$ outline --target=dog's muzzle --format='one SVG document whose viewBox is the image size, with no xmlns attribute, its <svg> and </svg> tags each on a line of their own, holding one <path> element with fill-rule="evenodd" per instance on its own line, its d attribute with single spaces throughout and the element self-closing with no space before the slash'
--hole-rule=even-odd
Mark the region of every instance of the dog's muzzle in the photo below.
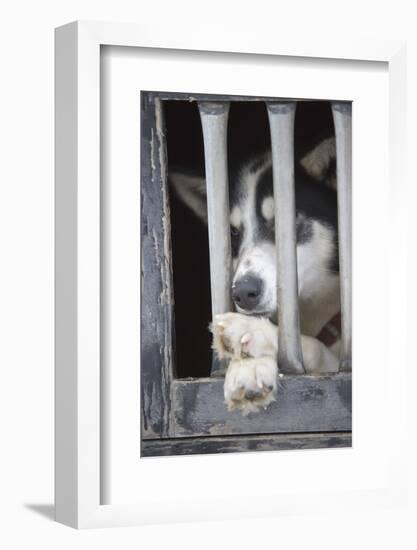
<svg viewBox="0 0 417 550">
<path fill-rule="evenodd" d="M 252 275 L 246 275 L 235 282 L 232 287 L 232 299 L 238 308 L 250 312 L 256 310 L 261 301 L 263 286 L 262 280 Z"/>
</svg>

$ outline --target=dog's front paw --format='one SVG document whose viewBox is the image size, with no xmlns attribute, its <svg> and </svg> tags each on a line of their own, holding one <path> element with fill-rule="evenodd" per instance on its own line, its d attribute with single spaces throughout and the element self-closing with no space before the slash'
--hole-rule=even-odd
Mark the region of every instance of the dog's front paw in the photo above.
<svg viewBox="0 0 417 550">
<path fill-rule="evenodd" d="M 217 353 L 220 359 L 228 359 L 235 360 L 249 358 L 266 357 L 270 357 L 275 359 L 277 351 L 277 329 L 268 319 L 253 317 L 237 313 L 229 313 L 216 315 L 212 324 L 211 329 L 213 333 L 213 348 Z"/>
<path fill-rule="evenodd" d="M 229 411 L 240 410 L 244 416 L 252 412 L 258 412 L 260 409 L 265 408 L 276 399 L 278 371 L 277 364 L 275 358 L 267 357 L 260 358 L 249 358 L 242 360 L 232 360 L 228 367 L 225 379 L 224 390 L 224 396 L 226 405 Z"/>
</svg>

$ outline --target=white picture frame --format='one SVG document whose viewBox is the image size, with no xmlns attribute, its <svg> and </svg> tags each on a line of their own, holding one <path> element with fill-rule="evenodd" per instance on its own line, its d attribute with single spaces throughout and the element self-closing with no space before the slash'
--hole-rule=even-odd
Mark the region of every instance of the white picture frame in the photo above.
<svg viewBox="0 0 417 550">
<path fill-rule="evenodd" d="M 306 513 L 314 504 L 315 510 L 340 509 L 399 504 L 404 501 L 407 480 L 401 466 L 405 461 L 405 413 L 402 397 L 406 383 L 406 353 L 397 340 L 405 337 L 400 325 L 395 335 L 397 343 L 396 393 L 387 400 L 395 421 L 386 430 L 395 430 L 395 446 L 389 449 L 377 483 L 362 481 L 361 490 L 351 493 L 345 488 L 317 491 L 317 487 L 286 489 L 279 499 L 272 493 L 263 496 L 262 503 L 252 512 L 243 504 L 239 494 L 230 494 L 221 483 L 216 494 L 208 496 L 202 489 L 198 508 L 193 494 L 178 495 L 159 487 L 154 493 L 149 486 L 135 486 L 136 491 L 143 489 L 142 502 L 119 498 L 125 493 L 123 487 L 109 504 L 103 504 L 103 464 L 108 464 L 103 452 L 112 452 L 102 443 L 108 439 L 103 430 L 103 419 L 114 413 L 103 408 L 100 368 L 101 299 L 100 272 L 102 268 L 100 256 L 100 79 L 101 45 L 148 49 L 192 52 L 220 52 L 224 55 L 286 56 L 304 63 L 314 59 L 345 60 L 386 63 L 388 73 L 388 113 L 383 113 L 389 132 L 389 173 L 387 192 L 391 191 L 395 197 L 395 212 L 391 206 L 393 232 L 404 247 L 397 252 L 394 277 L 401 281 L 405 273 L 406 230 L 401 212 L 405 200 L 398 191 L 404 183 L 403 165 L 405 108 L 405 45 L 399 42 L 373 41 L 354 42 L 298 41 L 290 43 L 266 35 L 253 37 L 228 32 L 210 33 L 208 29 L 194 29 L 194 34 L 182 35 L 173 29 L 105 23 L 76 22 L 57 29 L 56 34 L 56 517 L 58 521 L 77 528 L 127 525 L 166 521 L 237 517 L 286 513 L 290 510 Z M 255 453 L 244 456 L 204 457 L 204 463 L 235 460 L 233 467 L 253 469 L 256 461 L 262 460 L 262 468 L 273 468 L 274 453 Z M 200 467 L 203 457 L 178 457 L 168 459 L 147 459 L 153 471 L 166 476 L 173 463 L 185 472 Z M 403 318 L 406 297 L 401 294 L 388 303 L 389 315 L 399 319 Z M 317 462 L 324 450 L 290 456 L 298 468 L 303 467 L 303 461 Z M 136 451 L 130 428 L 127 441 L 119 441 L 118 449 Z M 126 467 L 120 483 L 133 480 L 133 471 Z M 121 471 L 125 466 L 113 456 L 111 468 Z M 380 413 L 381 399 L 375 398 L 375 406 Z M 110 422 L 125 422 L 115 414 Z M 334 449 L 332 460 L 342 459 Z M 127 389 L 126 380 L 118 386 Z"/>
</svg>

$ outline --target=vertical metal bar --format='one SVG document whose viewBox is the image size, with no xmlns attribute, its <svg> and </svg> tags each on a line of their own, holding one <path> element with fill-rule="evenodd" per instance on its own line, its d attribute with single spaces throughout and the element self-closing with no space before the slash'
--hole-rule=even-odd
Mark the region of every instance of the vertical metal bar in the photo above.
<svg viewBox="0 0 417 550">
<path fill-rule="evenodd" d="M 268 102 L 267 107 L 270 127 L 273 171 L 273 180 L 275 204 L 275 229 L 277 252 L 277 293 L 279 334 L 278 361 L 281 372 L 285 373 L 300 374 L 304 373 L 300 333 L 296 245 L 296 224 L 294 178 L 294 125 L 296 106 L 296 102 Z"/>
<path fill-rule="evenodd" d="M 212 311 L 213 319 L 216 314 L 231 311 L 231 263 L 229 194 L 228 187 L 227 140 L 227 128 L 229 108 L 229 102 L 199 102 L 199 107 L 203 131 L 205 158 L 205 171 L 207 191 L 208 224 L 209 240 Z M 211 375 L 220 372 L 224 366 L 214 360 Z"/>
<path fill-rule="evenodd" d="M 342 331 L 340 371 L 351 371 L 352 320 L 352 298 L 351 294 L 352 284 L 352 104 L 348 102 L 332 102 L 332 109 L 335 128 L 336 142 L 337 177 L 338 217 L 340 275 L 341 297 Z"/>
</svg>

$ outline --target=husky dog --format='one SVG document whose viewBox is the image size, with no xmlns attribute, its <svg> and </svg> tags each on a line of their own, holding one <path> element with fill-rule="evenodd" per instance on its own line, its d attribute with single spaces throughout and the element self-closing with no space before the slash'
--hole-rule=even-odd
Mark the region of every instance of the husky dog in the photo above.
<svg viewBox="0 0 417 550">
<path fill-rule="evenodd" d="M 233 266 L 233 278 L 231 292 L 235 311 L 216 316 L 212 324 L 213 346 L 220 359 L 229 360 L 224 391 L 226 404 L 230 410 L 237 409 L 246 414 L 267 406 L 275 397 L 277 386 L 277 317 L 276 264 L 274 204 L 271 154 L 266 153 L 242 166 L 229 176 L 230 194 L 230 224 Z M 332 373 L 338 370 L 337 348 L 327 348 L 318 337 L 325 327 L 340 311 L 335 161 L 335 137 L 328 137 L 295 164 L 296 229 L 298 281 L 302 349 L 306 373 Z M 206 190 L 204 178 L 173 171 L 168 176 L 179 197 L 203 222 L 207 223 Z"/>
</svg>

